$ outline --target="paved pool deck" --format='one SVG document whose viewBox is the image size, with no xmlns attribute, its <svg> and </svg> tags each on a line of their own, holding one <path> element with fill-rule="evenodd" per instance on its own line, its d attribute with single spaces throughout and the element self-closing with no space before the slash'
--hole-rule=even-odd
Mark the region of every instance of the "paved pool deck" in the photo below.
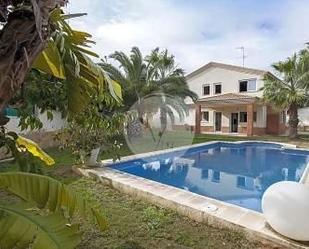
<svg viewBox="0 0 309 249">
<path fill-rule="evenodd" d="M 101 167 L 90 169 L 75 168 L 75 170 L 87 177 L 91 177 L 120 191 L 130 195 L 136 198 L 146 200 L 154 204 L 167 208 L 171 208 L 179 213 L 199 222 L 203 222 L 216 227 L 227 227 L 233 230 L 241 231 L 250 239 L 260 241 L 262 240 L 287 248 L 309 249 L 309 243 L 302 243 L 290 240 L 280 235 L 270 228 L 265 219 L 262 213 L 257 212 L 231 204 L 200 195 L 181 189 L 177 188 L 147 179 L 116 170 L 110 167 L 104 167 L 113 163 L 112 160 L 106 160 L 101 162 Z M 162 150 L 153 152 L 130 156 L 122 158 L 121 162 L 146 157 L 162 154 Z M 198 144 L 189 146 L 185 146 L 173 149 L 164 150 L 165 153 L 212 144 L 217 142 L 207 142 L 209 143 Z M 288 144 L 276 143 L 287 148 L 296 148 L 296 146 Z M 226 142 L 235 144 L 248 142 L 252 143 L 252 141 Z M 259 142 L 275 144 L 272 142 L 257 141 Z"/>
</svg>

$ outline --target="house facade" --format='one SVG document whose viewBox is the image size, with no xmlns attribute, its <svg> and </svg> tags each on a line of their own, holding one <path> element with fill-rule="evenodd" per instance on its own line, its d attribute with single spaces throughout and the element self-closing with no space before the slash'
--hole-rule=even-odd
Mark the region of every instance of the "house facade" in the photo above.
<svg viewBox="0 0 309 249">
<path fill-rule="evenodd" d="M 261 70 L 230 65 L 219 63 L 211 62 L 187 75 L 187 81 L 190 89 L 199 95 L 197 103 L 187 102 L 190 107 L 189 116 L 186 121 L 186 124 L 191 126 L 196 133 L 227 133 L 240 134 L 250 136 L 256 135 L 273 134 L 279 135 L 286 133 L 286 112 L 276 110 L 262 101 L 262 93 L 261 89 L 264 85 L 264 76 L 271 73 Z"/>
</svg>

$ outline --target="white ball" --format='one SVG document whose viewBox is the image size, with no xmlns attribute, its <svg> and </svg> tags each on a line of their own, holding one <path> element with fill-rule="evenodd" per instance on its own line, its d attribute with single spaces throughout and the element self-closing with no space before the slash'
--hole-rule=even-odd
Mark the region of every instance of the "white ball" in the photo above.
<svg viewBox="0 0 309 249">
<path fill-rule="evenodd" d="M 291 239 L 302 241 L 309 241 L 309 186 L 300 183 L 294 182 L 285 181 L 283 182 L 279 182 L 269 187 L 265 192 L 262 199 L 262 208 L 265 218 L 272 228 L 279 233 Z"/>
</svg>

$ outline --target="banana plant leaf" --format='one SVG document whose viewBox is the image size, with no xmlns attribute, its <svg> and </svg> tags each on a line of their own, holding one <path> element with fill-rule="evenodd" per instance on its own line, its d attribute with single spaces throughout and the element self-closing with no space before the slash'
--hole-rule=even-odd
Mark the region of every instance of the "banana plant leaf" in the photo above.
<svg viewBox="0 0 309 249">
<path fill-rule="evenodd" d="M 46 165 L 50 166 L 54 164 L 55 164 L 55 162 L 53 158 L 52 158 L 45 152 L 40 148 L 38 144 L 31 140 L 23 137 L 19 135 L 16 140 L 16 144 L 18 148 L 24 148 L 30 153 L 34 156 L 39 157 Z"/>
</svg>

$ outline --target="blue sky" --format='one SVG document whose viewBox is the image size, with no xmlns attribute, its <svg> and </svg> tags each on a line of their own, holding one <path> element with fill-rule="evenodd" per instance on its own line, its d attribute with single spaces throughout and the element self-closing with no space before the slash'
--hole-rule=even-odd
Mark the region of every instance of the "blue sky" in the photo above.
<svg viewBox="0 0 309 249">
<path fill-rule="evenodd" d="M 243 45 L 246 49 L 246 66 L 269 70 L 271 63 L 284 59 L 300 49 L 309 41 L 309 0 L 189 0 L 92 0 L 88 1 L 82 0 L 75 0 L 70 2 L 67 10 L 72 13 L 81 12 L 87 12 L 88 16 L 77 19 L 71 21 L 72 25 L 79 29 L 87 31 L 94 35 L 94 39 L 97 43 L 94 48 L 102 57 L 118 50 L 129 52 L 132 46 L 138 46 L 145 54 L 156 47 L 166 48 L 174 54 L 178 62 L 188 73 L 193 70 L 211 61 L 242 65 L 241 52 L 235 48 Z"/>
</svg>

